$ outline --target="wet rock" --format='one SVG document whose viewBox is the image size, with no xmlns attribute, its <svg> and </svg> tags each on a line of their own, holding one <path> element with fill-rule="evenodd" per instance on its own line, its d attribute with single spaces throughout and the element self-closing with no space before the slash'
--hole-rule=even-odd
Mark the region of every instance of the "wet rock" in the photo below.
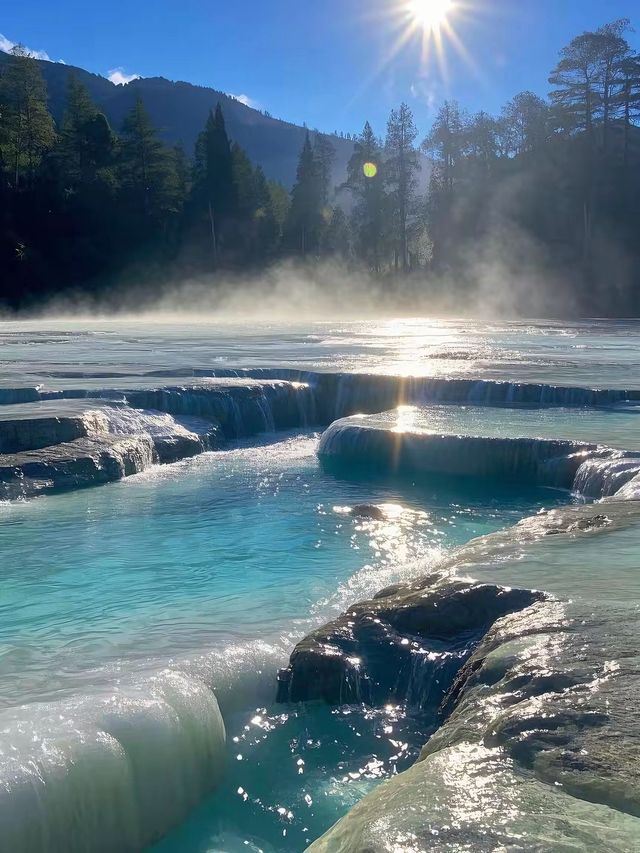
<svg viewBox="0 0 640 853">
<path fill-rule="evenodd" d="M 144 470 L 156 460 L 152 439 L 147 435 L 125 436 L 105 434 L 98 437 L 84 438 L 39 450 L 0 456 L 0 497 L 5 498 L 24 497 L 41 493 L 82 488 L 115 481 Z"/>
<path fill-rule="evenodd" d="M 106 432 L 107 427 L 99 412 L 88 411 L 87 413 L 71 416 L 39 417 L 21 417 L 0 420 L 0 454 L 8 454 L 40 449 L 57 444 L 70 442 L 94 433 Z"/>
<path fill-rule="evenodd" d="M 640 706 L 640 673 L 637 650 L 638 617 L 633 611 L 623 608 L 609 618 L 598 619 L 588 607 L 554 601 L 543 601 L 497 620 L 465 664 L 442 707 L 445 723 L 432 735 L 415 766 L 375 789 L 309 849 L 309 853 L 392 853 L 397 850 L 428 851 L 435 849 L 458 853 L 462 850 L 562 851 L 631 853 L 637 850 L 640 833 L 640 745 L 636 734 Z M 615 660 L 604 660 L 603 649 L 615 654 Z"/>
<path fill-rule="evenodd" d="M 386 517 L 384 511 L 375 505 L 365 504 L 360 504 L 351 508 L 350 515 L 356 518 L 376 520 L 384 520 Z"/>
<path fill-rule="evenodd" d="M 354 605 L 342 616 L 308 635 L 294 648 L 288 669 L 280 671 L 278 700 L 295 702 L 320 699 L 331 704 L 362 701 L 375 705 L 409 698 L 421 705 L 438 703 L 473 646 L 496 619 L 507 613 L 524 608 L 543 598 L 541 593 L 467 581 L 444 581 L 437 575 L 412 585 L 390 588 L 374 599 Z"/>
<path fill-rule="evenodd" d="M 0 387 L 0 405 L 9 405 L 33 402 L 40 399 L 40 393 L 39 388 L 35 387 L 12 388 L 4 387 Z"/>
</svg>

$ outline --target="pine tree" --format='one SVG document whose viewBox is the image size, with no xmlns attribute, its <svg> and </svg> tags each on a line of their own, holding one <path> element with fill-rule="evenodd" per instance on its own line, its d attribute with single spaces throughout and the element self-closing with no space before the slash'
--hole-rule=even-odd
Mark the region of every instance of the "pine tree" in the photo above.
<svg viewBox="0 0 640 853">
<path fill-rule="evenodd" d="M 61 178 L 67 191 L 77 191 L 79 187 L 90 187 L 99 179 L 112 183 L 113 175 L 107 171 L 111 169 L 115 152 L 116 139 L 104 114 L 100 113 L 92 100 L 86 87 L 81 84 L 74 73 L 69 75 L 67 105 L 63 119 L 57 154 Z"/>
<path fill-rule="evenodd" d="M 166 226 L 166 216 L 174 213 L 181 203 L 179 182 L 176 172 L 176 162 L 174 153 L 162 144 L 141 99 L 137 98 L 135 105 L 123 122 L 119 151 L 119 174 L 122 197 L 130 213 L 143 233 L 151 232 L 159 225 Z"/>
<path fill-rule="evenodd" d="M 409 267 L 408 227 L 415 208 L 417 182 L 416 174 L 420 168 L 415 142 L 417 135 L 412 113 L 408 106 L 403 102 L 398 110 L 392 110 L 387 126 L 385 178 L 390 191 L 390 198 L 392 203 L 397 247 L 396 258 L 403 271 L 408 271 Z"/>
<path fill-rule="evenodd" d="M 0 112 L 2 119 L 0 130 L 0 145 L 3 159 L 9 165 L 15 188 L 19 187 L 23 177 L 31 184 L 42 157 L 54 144 L 56 137 L 53 119 L 47 107 L 46 86 L 36 61 L 24 48 L 17 46 L 12 51 L 4 73 L 0 78 Z"/>
<path fill-rule="evenodd" d="M 456 238 L 453 217 L 456 188 L 461 178 L 466 140 L 466 119 L 456 101 L 446 101 L 439 110 L 429 133 L 422 144 L 423 150 L 433 158 L 434 166 L 432 171 L 427 199 L 427 217 L 433 249 L 433 266 L 443 266 L 452 255 L 452 246 Z"/>
<path fill-rule="evenodd" d="M 237 213 L 237 189 L 234 179 L 234 166 L 231 146 L 226 130 L 222 109 L 219 102 L 214 113 L 210 112 L 204 129 L 198 139 L 196 146 L 196 159 L 194 173 L 194 193 L 196 205 L 206 212 L 210 232 L 212 252 L 214 264 L 218 264 L 220 259 L 220 251 L 223 246 L 225 225 Z"/>
<path fill-rule="evenodd" d="M 254 215 L 255 223 L 254 253 L 260 259 L 267 259 L 275 253 L 280 239 L 281 227 L 276 214 L 272 193 L 262 169 L 259 165 L 255 170 L 253 178 L 255 207 Z"/>
<path fill-rule="evenodd" d="M 620 69 L 622 81 L 620 93 L 618 97 L 623 119 L 624 134 L 623 139 L 623 163 L 626 172 L 629 164 L 630 136 L 632 124 L 637 124 L 640 115 L 640 56 L 628 56 L 621 62 Z"/>
<path fill-rule="evenodd" d="M 332 187 L 333 165 L 335 158 L 335 148 L 327 136 L 320 134 L 316 134 L 314 142 L 314 154 L 318 171 L 319 189 L 323 206 L 328 206 L 332 192 Z"/>
<path fill-rule="evenodd" d="M 547 103 L 529 90 L 516 95 L 503 107 L 501 119 L 501 131 L 503 143 L 503 153 L 508 156 L 517 156 L 540 148 L 546 142 L 549 132 L 549 109 Z"/>
<path fill-rule="evenodd" d="M 376 273 L 380 272 L 383 254 L 385 211 L 385 196 L 383 154 L 381 145 L 367 121 L 354 146 L 354 152 L 348 164 L 345 188 L 349 190 L 354 200 L 354 205 L 351 219 L 358 256 L 365 260 L 372 271 Z"/>
<path fill-rule="evenodd" d="M 595 144 L 594 125 L 600 119 L 602 123 L 602 148 L 607 149 L 611 119 L 617 103 L 617 97 L 624 84 L 624 64 L 631 54 L 630 47 L 623 35 L 629 28 L 629 20 L 625 18 L 607 24 L 593 32 L 585 32 L 575 38 L 561 51 L 559 63 L 549 76 L 549 81 L 555 88 L 550 94 L 555 110 L 557 125 L 569 133 L 581 130 L 586 132 L 589 145 Z"/>
<path fill-rule="evenodd" d="M 254 171 L 253 166 L 246 153 L 239 144 L 234 142 L 231 146 L 233 170 L 233 177 L 236 199 L 236 215 L 240 221 L 251 221 L 257 207 L 255 192 Z"/>
<path fill-rule="evenodd" d="M 323 204 L 321 180 L 309 133 L 307 132 L 298 163 L 296 181 L 291 194 L 291 203 L 285 229 L 285 242 L 289 250 L 304 257 L 318 252 L 323 224 Z"/>
</svg>

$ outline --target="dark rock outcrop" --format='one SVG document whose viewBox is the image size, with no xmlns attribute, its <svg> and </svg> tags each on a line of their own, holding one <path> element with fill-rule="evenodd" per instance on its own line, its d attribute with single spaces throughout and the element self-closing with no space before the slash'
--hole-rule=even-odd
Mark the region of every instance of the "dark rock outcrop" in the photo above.
<svg viewBox="0 0 640 853">
<path fill-rule="evenodd" d="M 506 614 L 523 609 L 544 597 L 541 593 L 461 580 L 447 581 L 436 575 L 409 586 L 395 586 L 381 592 L 374 599 L 356 604 L 340 617 L 305 637 L 293 651 L 288 668 L 279 673 L 278 701 L 323 700 L 328 703 L 363 702 L 376 705 L 405 700 L 421 706 L 438 704 L 473 647 L 496 620 Z"/>
</svg>

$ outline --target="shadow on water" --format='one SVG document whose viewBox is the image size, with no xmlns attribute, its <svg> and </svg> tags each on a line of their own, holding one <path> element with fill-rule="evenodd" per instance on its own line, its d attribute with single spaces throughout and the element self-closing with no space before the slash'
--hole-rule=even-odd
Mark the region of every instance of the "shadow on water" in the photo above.
<svg viewBox="0 0 640 853">
<path fill-rule="evenodd" d="M 530 512 L 537 505 L 548 507 L 567 504 L 571 499 L 566 490 L 520 483 L 511 479 L 420 472 L 414 473 L 405 468 L 391 472 L 387 462 L 373 457 L 367 461 L 345 460 L 333 457 L 320 457 L 319 462 L 324 474 L 346 483 L 360 484 L 364 496 L 368 491 L 375 493 L 381 490 L 397 495 L 398 501 L 406 501 L 413 505 L 479 508 L 495 507 L 503 511 L 508 510 Z"/>
</svg>

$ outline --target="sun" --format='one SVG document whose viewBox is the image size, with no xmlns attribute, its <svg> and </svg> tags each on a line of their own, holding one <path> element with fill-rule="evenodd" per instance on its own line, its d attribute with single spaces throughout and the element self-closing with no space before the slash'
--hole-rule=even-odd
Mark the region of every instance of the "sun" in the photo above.
<svg viewBox="0 0 640 853">
<path fill-rule="evenodd" d="M 437 32 L 447 21 L 449 14 L 453 11 L 454 5 L 454 0 L 410 0 L 409 6 L 410 12 L 416 25 L 420 26 L 425 32 Z"/>
</svg>

